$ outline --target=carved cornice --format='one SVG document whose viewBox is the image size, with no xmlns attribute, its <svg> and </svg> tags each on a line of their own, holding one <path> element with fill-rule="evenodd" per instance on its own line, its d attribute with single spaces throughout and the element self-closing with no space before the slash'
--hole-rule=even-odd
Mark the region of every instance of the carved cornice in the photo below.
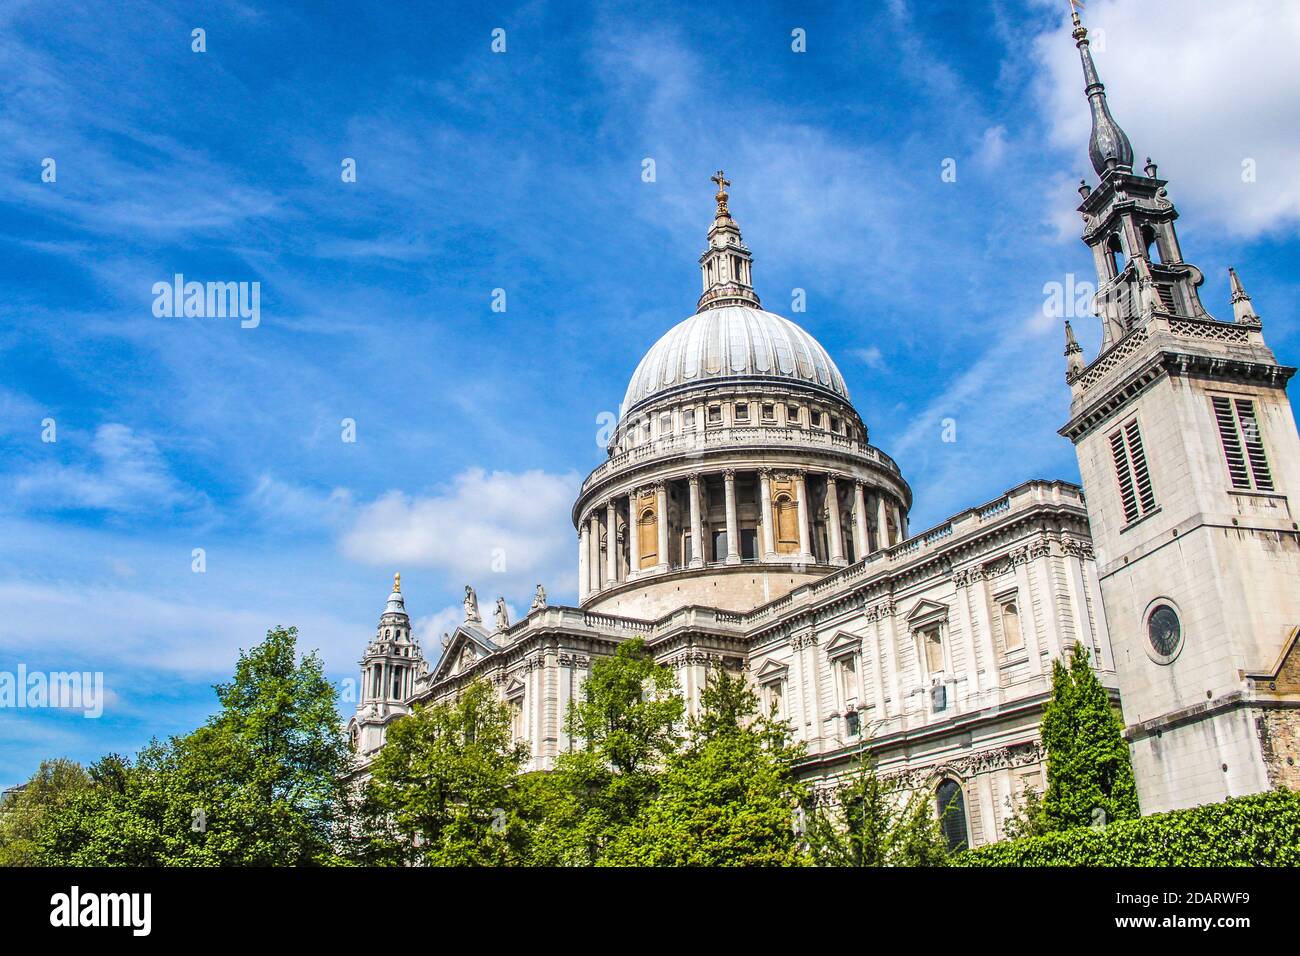
<svg viewBox="0 0 1300 956">
<path fill-rule="evenodd" d="M 1090 543 L 1076 538 L 1067 533 L 1062 533 L 1062 551 L 1067 555 L 1073 556 L 1083 560 L 1095 560 L 1094 550 Z"/>
<path fill-rule="evenodd" d="M 796 650 L 800 650 L 806 647 L 815 647 L 818 643 L 818 637 L 814 630 L 809 630 L 803 633 L 791 636 L 789 643 L 792 649 Z"/>
<path fill-rule="evenodd" d="M 881 774 L 881 778 L 910 790 L 926 787 L 933 781 L 946 776 L 967 779 L 977 774 L 1038 764 L 1045 759 L 1045 750 L 1039 740 L 997 748 L 975 751 L 935 765 L 905 768 Z"/>
<path fill-rule="evenodd" d="M 886 619 L 894 615 L 897 609 L 892 596 L 878 603 L 866 608 L 864 612 L 864 617 L 866 621 L 873 622 Z"/>
</svg>

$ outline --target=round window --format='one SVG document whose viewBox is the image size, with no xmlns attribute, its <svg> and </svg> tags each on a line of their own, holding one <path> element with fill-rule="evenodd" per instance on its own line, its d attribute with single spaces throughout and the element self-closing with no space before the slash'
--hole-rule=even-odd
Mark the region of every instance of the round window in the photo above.
<svg viewBox="0 0 1300 956">
<path fill-rule="evenodd" d="M 1179 617 L 1173 606 L 1166 602 L 1156 602 L 1148 612 L 1147 621 L 1148 640 L 1150 645 L 1149 656 L 1158 663 L 1166 664 L 1173 661 L 1181 648 L 1182 638 L 1182 630 Z"/>
</svg>

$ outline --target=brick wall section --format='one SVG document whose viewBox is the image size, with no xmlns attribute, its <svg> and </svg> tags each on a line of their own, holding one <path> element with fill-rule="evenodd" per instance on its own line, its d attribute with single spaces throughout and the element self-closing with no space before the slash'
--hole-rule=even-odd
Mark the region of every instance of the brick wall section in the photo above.
<svg viewBox="0 0 1300 956">
<path fill-rule="evenodd" d="M 1300 791 L 1300 709 L 1290 708 L 1264 711 L 1257 721 L 1257 728 L 1260 734 L 1262 754 L 1267 770 L 1270 787 L 1285 787 L 1292 790 Z"/>
</svg>

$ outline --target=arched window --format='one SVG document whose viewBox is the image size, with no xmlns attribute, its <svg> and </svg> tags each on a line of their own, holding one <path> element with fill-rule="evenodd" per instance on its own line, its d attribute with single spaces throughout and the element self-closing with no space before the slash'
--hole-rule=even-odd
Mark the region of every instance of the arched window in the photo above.
<svg viewBox="0 0 1300 956">
<path fill-rule="evenodd" d="M 941 829 L 949 850 L 964 849 L 968 844 L 966 814 L 963 795 L 959 783 L 950 779 L 945 779 L 938 786 L 936 794 Z"/>
<path fill-rule="evenodd" d="M 1157 235 L 1153 227 L 1149 225 L 1144 225 L 1141 229 L 1141 233 L 1146 254 L 1148 261 L 1158 263 L 1163 261 L 1158 240 Z"/>
<path fill-rule="evenodd" d="M 658 548 L 657 525 L 655 512 L 651 509 L 645 509 L 641 514 L 638 524 L 638 541 L 640 552 L 639 557 L 642 569 L 659 562 Z"/>
<path fill-rule="evenodd" d="M 1117 276 L 1123 271 L 1126 265 L 1126 260 L 1122 244 L 1118 234 L 1112 234 L 1109 238 L 1107 244 L 1107 250 L 1109 254 L 1112 267 L 1112 273 Z"/>
<path fill-rule="evenodd" d="M 781 553 L 793 553 L 798 551 L 799 540 L 798 527 L 798 504 L 787 495 L 779 495 L 774 504 L 775 510 L 776 550 Z"/>
</svg>

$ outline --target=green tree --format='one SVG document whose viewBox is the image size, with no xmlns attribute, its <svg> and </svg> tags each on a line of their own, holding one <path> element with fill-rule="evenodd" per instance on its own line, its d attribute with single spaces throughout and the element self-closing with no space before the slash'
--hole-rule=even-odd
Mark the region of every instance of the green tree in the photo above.
<svg viewBox="0 0 1300 956">
<path fill-rule="evenodd" d="M 526 855 L 527 828 L 522 824 L 515 789 L 517 773 L 528 757 L 527 747 L 512 740 L 509 710 L 485 681 L 468 685 L 455 700 L 425 705 L 389 726 L 384 746 L 371 766 L 362 809 L 364 821 L 361 856 L 366 862 L 444 866 L 493 865 L 522 862 Z"/>
<path fill-rule="evenodd" d="M 733 676 L 720 666 L 711 669 L 702 694 L 700 714 L 688 722 L 689 740 L 682 752 L 670 756 L 657 794 L 634 821 L 616 834 L 601 863 L 616 865 L 699 866 L 789 866 L 807 861 L 794 828 L 794 811 L 806 798 L 806 788 L 796 780 L 794 766 L 802 750 L 789 745 L 786 725 L 759 714 L 757 697 L 741 675 Z"/>
<path fill-rule="evenodd" d="M 60 758 L 42 762 L 36 772 L 23 787 L 8 793 L 0 804 L 0 866 L 27 866 L 36 864 L 36 839 L 48 810 L 61 804 L 92 785 L 92 778 L 80 764 L 70 760 Z"/>
<path fill-rule="evenodd" d="M 233 681 L 215 687 L 222 707 L 207 723 L 190 734 L 147 745 L 133 763 L 112 755 L 90 769 L 95 784 L 50 814 L 38 840 L 42 862 L 55 865 L 297 865 L 338 862 L 336 821 L 345 803 L 343 777 L 350 764 L 350 750 L 334 705 L 334 691 L 315 652 L 296 659 L 297 629 L 274 628 L 263 643 L 240 655 Z"/>
<path fill-rule="evenodd" d="M 821 866 L 944 866 L 948 856 L 947 846 L 929 794 L 924 791 L 907 792 L 881 779 L 870 762 L 863 757 L 851 777 L 836 787 L 829 806 L 815 808 L 808 816 L 808 843 L 814 861 Z"/>
<path fill-rule="evenodd" d="M 1041 723 L 1041 735 L 1047 755 L 1047 789 L 1041 804 L 1044 829 L 1054 831 L 1093 824 L 1099 810 L 1107 821 L 1137 818 L 1139 810 L 1128 745 L 1122 737 L 1122 723 L 1090 662 L 1087 650 L 1076 644 L 1069 666 L 1058 660 L 1054 662 L 1052 694 Z"/>
<path fill-rule="evenodd" d="M 582 699 L 571 703 L 565 727 L 578 746 L 558 756 L 553 780 L 538 788 L 547 794 L 544 802 L 553 815 L 539 821 L 539 837 L 564 833 L 560 847 L 568 864 L 595 863 L 621 830 L 630 824 L 658 794 L 663 768 L 682 740 L 677 730 L 685 709 L 670 669 L 656 665 L 641 639 L 621 642 L 614 655 L 594 661 L 590 676 L 584 681 Z"/>
</svg>

